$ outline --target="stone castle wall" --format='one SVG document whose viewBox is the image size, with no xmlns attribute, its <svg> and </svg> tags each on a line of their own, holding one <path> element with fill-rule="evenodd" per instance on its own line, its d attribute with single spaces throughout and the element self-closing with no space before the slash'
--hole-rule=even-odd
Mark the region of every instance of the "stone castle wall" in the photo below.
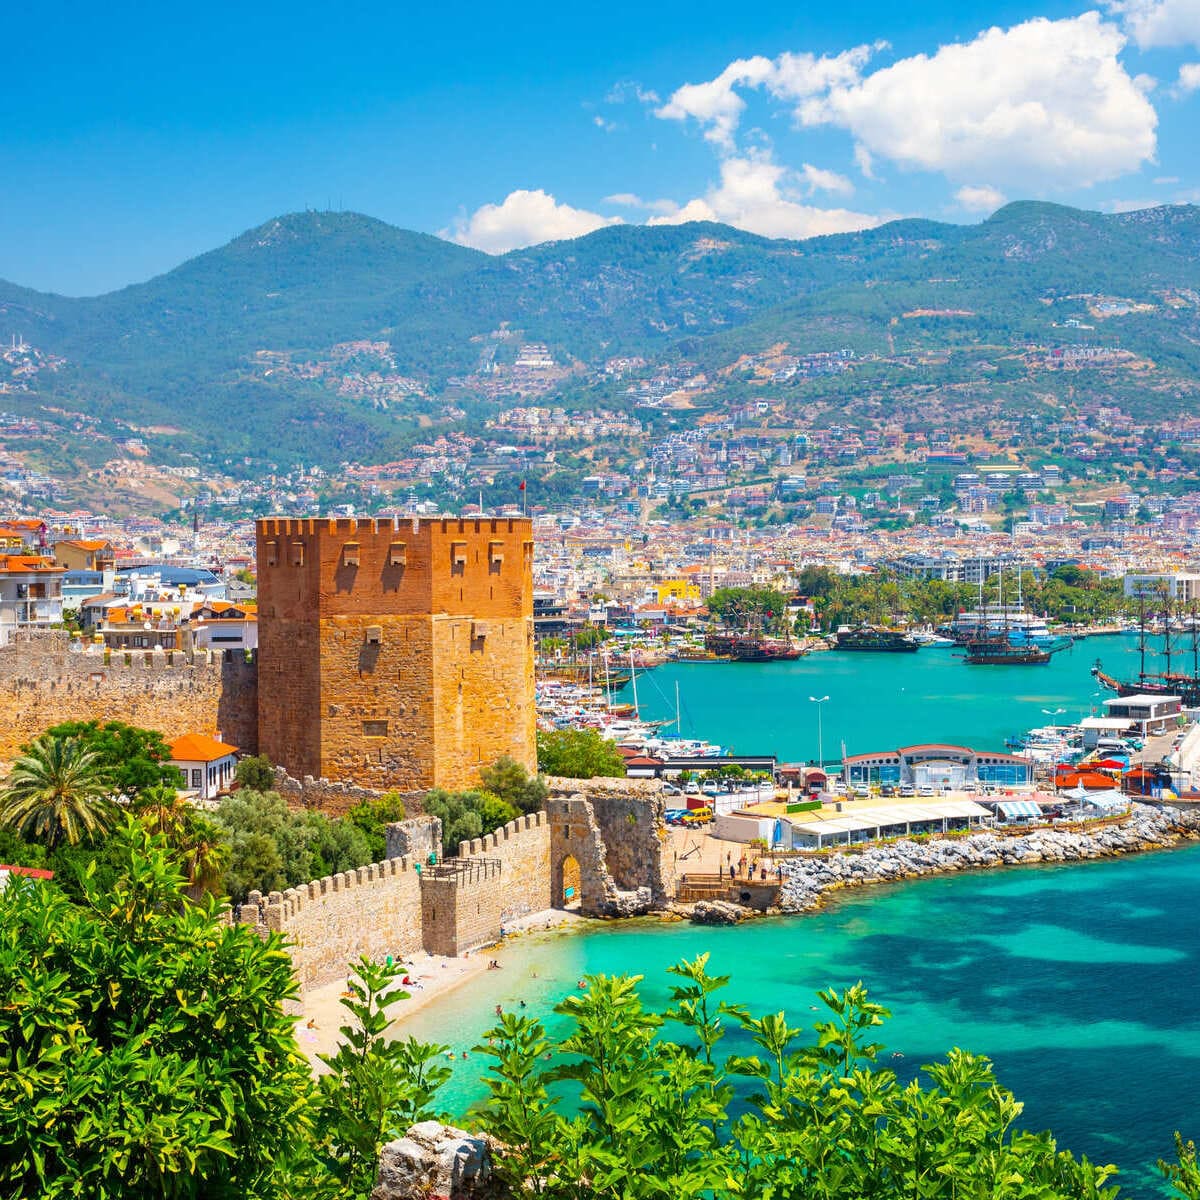
<svg viewBox="0 0 1200 1200">
<path fill-rule="evenodd" d="M 375 801 L 387 794 L 398 794 L 409 817 L 421 814 L 424 790 L 398 792 L 394 789 L 376 789 L 345 782 L 307 776 L 297 781 L 284 768 L 276 766 L 275 771 L 275 788 L 291 806 L 315 810 L 330 816 L 342 816 L 364 801 Z M 397 853 L 388 857 L 399 857 L 402 852 Z"/>
<path fill-rule="evenodd" d="M 538 812 L 519 817 L 487 836 L 460 843 L 459 857 L 479 857 L 493 859 L 501 863 L 504 881 L 503 902 L 499 910 L 499 922 L 503 924 L 532 913 L 544 911 L 556 905 L 550 884 L 551 827 L 546 813 Z"/>
<path fill-rule="evenodd" d="M 551 780 L 546 811 L 521 816 L 487 836 L 460 843 L 458 857 L 431 866 L 428 853 L 440 845 L 441 827 L 436 818 L 420 816 L 388 827 L 388 861 L 263 897 L 252 893 L 239 918 L 291 938 L 298 980 L 307 987 L 344 977 L 348 964 L 361 954 L 402 959 L 418 951 L 454 956 L 494 943 L 520 916 L 577 903 L 585 916 L 627 916 L 664 907 L 673 891 L 663 820 L 664 803 L 659 785 L 634 781 Z M 573 896 L 563 894 L 567 879 L 578 888 Z"/>
<path fill-rule="evenodd" d="M 533 682 L 532 535 L 528 519 L 425 520 L 269 519 L 258 522 L 259 602 L 260 742 L 263 752 L 295 776 L 330 777 L 378 790 L 477 786 L 479 769 L 507 754 L 531 768 L 535 765 Z"/>
<path fill-rule="evenodd" d="M 257 675 L 253 652 L 221 652 L 107 651 L 102 648 L 74 649 L 64 630 L 15 635 L 13 641 L 0 649 L 0 759 L 12 759 L 21 745 L 56 723 L 74 720 L 118 720 L 158 731 L 168 738 L 191 732 L 218 736 L 247 753 L 257 752 Z"/>
<path fill-rule="evenodd" d="M 302 989 L 345 978 L 349 964 L 363 954 L 380 961 L 389 955 L 403 961 L 423 948 L 421 909 L 421 878 L 415 864 L 405 858 L 395 858 L 321 879 L 265 897 L 253 891 L 238 912 L 238 920 L 258 927 L 260 932 L 277 931 L 289 940 L 295 973 Z"/>
</svg>

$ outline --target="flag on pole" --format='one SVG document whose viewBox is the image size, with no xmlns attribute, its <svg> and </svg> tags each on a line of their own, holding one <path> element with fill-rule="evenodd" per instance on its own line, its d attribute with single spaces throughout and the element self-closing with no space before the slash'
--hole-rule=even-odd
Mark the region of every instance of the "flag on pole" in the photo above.
<svg viewBox="0 0 1200 1200">
<path fill-rule="evenodd" d="M 522 480 L 519 484 L 519 491 L 524 492 L 526 489 L 526 481 Z"/>
</svg>

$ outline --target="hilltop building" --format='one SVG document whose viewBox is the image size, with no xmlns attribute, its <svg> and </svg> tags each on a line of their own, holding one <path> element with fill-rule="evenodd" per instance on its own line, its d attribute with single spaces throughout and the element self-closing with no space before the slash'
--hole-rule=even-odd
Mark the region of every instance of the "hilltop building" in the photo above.
<svg viewBox="0 0 1200 1200">
<path fill-rule="evenodd" d="M 268 519 L 257 522 L 259 606 L 258 684 L 259 750 L 293 775 L 349 781 L 368 787 L 405 790 L 478 786 L 478 770 L 506 754 L 532 770 L 536 768 L 531 522 L 527 519 L 413 519 L 409 520 Z"/>
</svg>

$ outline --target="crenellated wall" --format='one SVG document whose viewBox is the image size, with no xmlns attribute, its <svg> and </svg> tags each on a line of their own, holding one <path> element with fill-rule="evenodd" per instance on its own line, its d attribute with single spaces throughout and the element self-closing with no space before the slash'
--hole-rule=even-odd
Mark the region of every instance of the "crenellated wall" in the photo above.
<svg viewBox="0 0 1200 1200">
<path fill-rule="evenodd" d="M 78 720 L 118 720 L 158 731 L 168 738 L 191 732 L 218 736 L 249 754 L 257 751 L 257 675 L 254 652 L 110 651 L 102 647 L 74 648 L 65 630 L 15 634 L 10 644 L 0 648 L 0 760 L 14 757 L 21 745 L 56 723 Z"/>
<path fill-rule="evenodd" d="M 493 943 L 519 918 L 558 907 L 578 905 L 584 915 L 615 917 L 633 915 L 664 907 L 674 891 L 660 786 L 632 781 L 549 780 L 551 793 L 546 811 L 520 816 L 487 836 L 460 843 L 458 856 L 443 863 L 430 863 L 430 851 L 441 843 L 439 820 L 424 815 L 388 827 L 389 860 L 265 897 L 253 892 L 238 916 L 262 930 L 277 930 L 292 941 L 297 977 L 305 988 L 345 977 L 348 964 L 359 956 L 406 958 L 419 950 L 453 957 Z"/>
<path fill-rule="evenodd" d="M 363 954 L 380 961 L 390 955 L 402 961 L 423 949 L 420 872 L 407 858 L 396 858 L 327 877 L 265 897 L 253 891 L 238 911 L 238 920 L 254 925 L 260 932 L 277 931 L 290 941 L 295 973 L 302 989 L 345 978 L 349 964 Z"/>
</svg>

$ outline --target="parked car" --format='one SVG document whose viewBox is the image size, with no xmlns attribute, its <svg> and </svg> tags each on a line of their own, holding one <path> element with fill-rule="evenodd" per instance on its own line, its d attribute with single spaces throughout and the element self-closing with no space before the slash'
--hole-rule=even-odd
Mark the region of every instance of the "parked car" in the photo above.
<svg viewBox="0 0 1200 1200">
<path fill-rule="evenodd" d="M 916 795 L 924 797 L 930 797 L 935 796 L 936 792 L 935 788 L 930 785 L 921 785 L 916 790 Z"/>
<path fill-rule="evenodd" d="M 909 784 L 900 784 L 897 789 L 897 795 L 901 797 L 912 797 L 916 794 L 913 785 Z"/>
<path fill-rule="evenodd" d="M 894 797 L 897 793 L 897 786 L 890 784 L 885 784 L 881 786 L 880 791 L 881 796 L 886 797 Z"/>
<path fill-rule="evenodd" d="M 664 783 L 662 790 L 664 795 L 677 796 L 682 794 L 681 789 L 676 785 L 669 783 Z"/>
<path fill-rule="evenodd" d="M 699 785 L 694 781 L 689 781 L 684 788 L 684 794 L 689 796 L 700 795 L 700 790 Z"/>
</svg>

